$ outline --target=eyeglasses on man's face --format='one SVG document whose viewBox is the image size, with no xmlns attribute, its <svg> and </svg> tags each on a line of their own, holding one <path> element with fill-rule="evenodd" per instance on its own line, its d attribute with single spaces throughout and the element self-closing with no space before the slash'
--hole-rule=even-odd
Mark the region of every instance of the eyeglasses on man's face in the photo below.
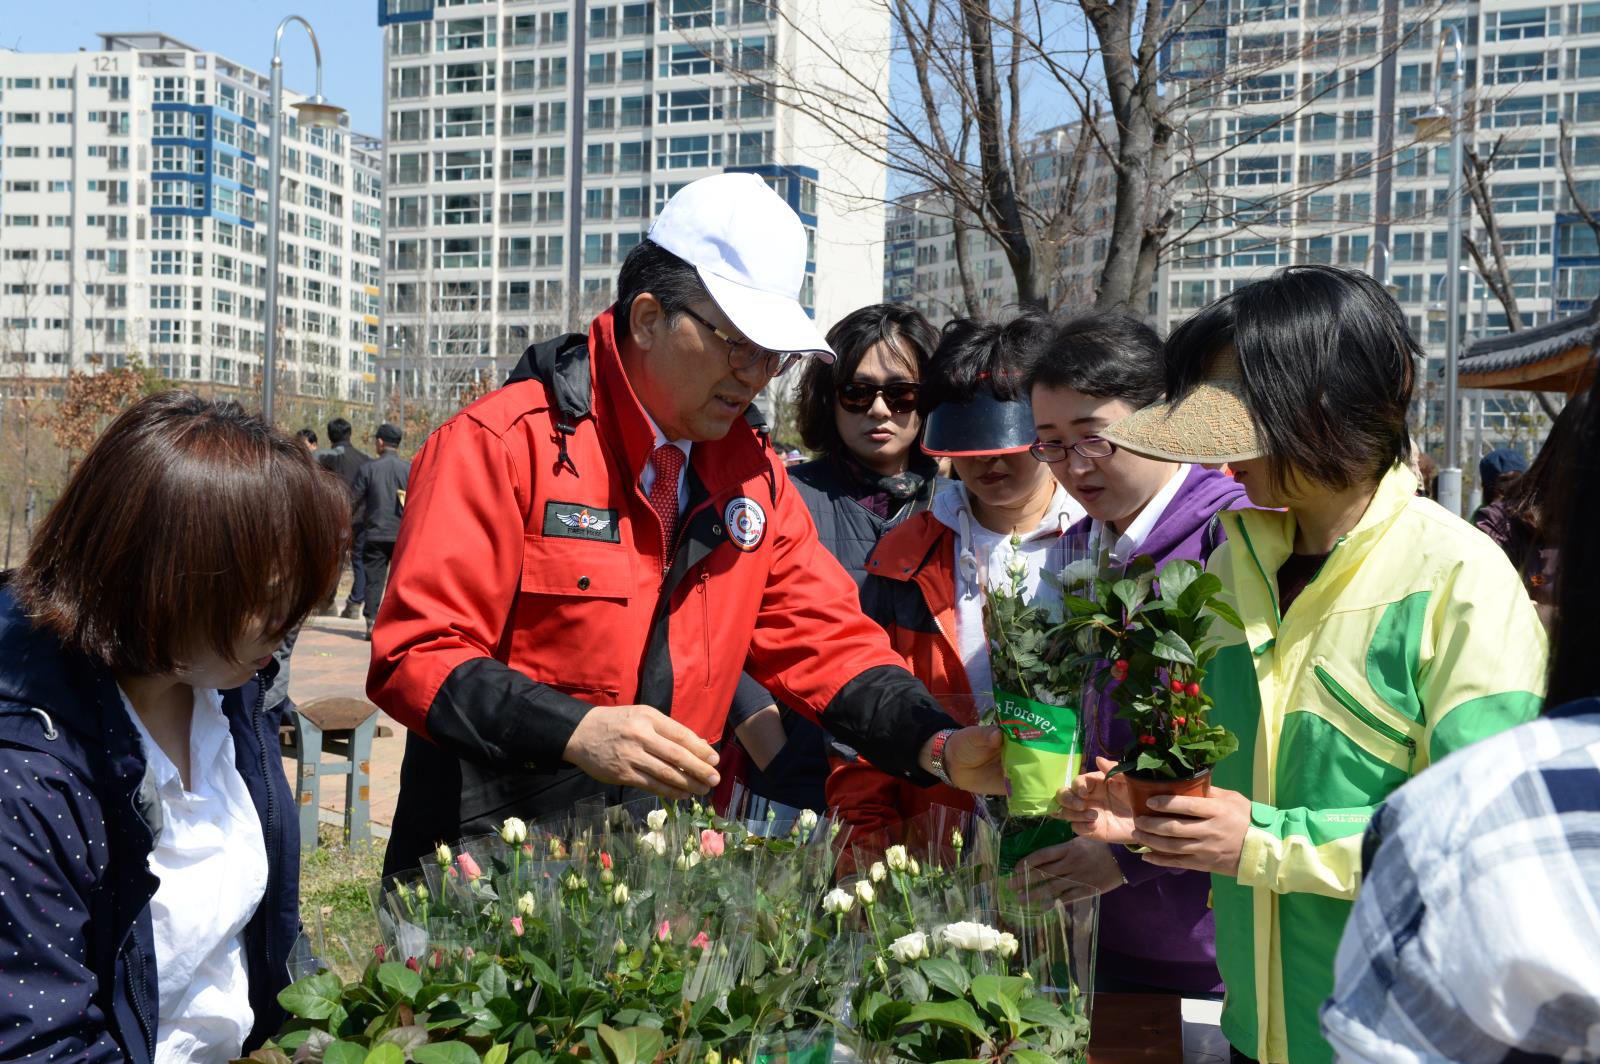
<svg viewBox="0 0 1600 1064">
<path fill-rule="evenodd" d="M 1066 460 L 1069 449 L 1082 457 L 1090 459 L 1102 459 L 1110 457 L 1118 448 L 1113 442 L 1097 436 L 1089 436 L 1070 446 L 1058 441 L 1048 442 L 1036 439 L 1029 447 L 1029 452 L 1036 460 L 1046 463 L 1054 463 Z"/>
<path fill-rule="evenodd" d="M 780 377 L 804 356 L 795 352 L 773 352 L 760 347 L 747 339 L 731 335 L 688 307 L 684 307 L 683 312 L 728 346 L 727 357 L 730 368 L 737 372 L 743 372 L 757 367 L 767 377 Z"/>
</svg>

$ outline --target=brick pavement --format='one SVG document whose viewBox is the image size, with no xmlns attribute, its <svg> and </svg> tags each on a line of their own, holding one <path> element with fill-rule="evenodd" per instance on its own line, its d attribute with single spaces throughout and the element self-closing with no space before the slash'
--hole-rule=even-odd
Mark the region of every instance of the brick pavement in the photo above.
<svg viewBox="0 0 1600 1064">
<path fill-rule="evenodd" d="M 338 696 L 364 698 L 370 646 L 362 637 L 365 622 L 358 620 L 349 621 L 333 616 L 313 616 L 303 625 L 291 659 L 290 697 L 300 704 L 316 698 Z M 405 741 L 405 729 L 383 713 L 379 721 L 393 734 L 373 740 L 369 801 L 375 834 L 385 835 L 392 821 L 399 787 L 399 776 Z M 342 815 L 344 807 L 344 780 L 324 778 L 318 802 L 321 808 Z M 285 759 L 285 771 L 293 785 L 295 774 L 294 761 Z"/>
</svg>

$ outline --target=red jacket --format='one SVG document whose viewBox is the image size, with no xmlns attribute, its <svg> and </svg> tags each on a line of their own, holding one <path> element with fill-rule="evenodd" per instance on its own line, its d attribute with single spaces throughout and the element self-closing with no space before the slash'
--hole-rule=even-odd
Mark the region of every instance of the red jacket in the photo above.
<svg viewBox="0 0 1600 1064">
<path fill-rule="evenodd" d="M 861 594 L 864 611 L 882 626 L 907 667 L 961 723 L 976 723 L 971 704 L 971 686 L 955 642 L 955 533 L 928 511 L 911 517 L 885 535 L 867 562 L 868 578 Z M 825 789 L 829 807 L 837 807 L 858 834 L 880 830 L 894 831 L 898 824 L 937 805 L 966 811 L 974 808 L 971 794 L 943 785 L 914 787 L 863 758 L 848 760 L 836 757 Z"/>
<path fill-rule="evenodd" d="M 593 706 L 639 703 L 657 706 L 710 742 L 717 742 L 742 668 L 782 699 L 908 778 L 932 782 L 914 763 L 923 741 L 950 722 L 906 671 L 878 628 L 861 614 L 853 581 L 818 541 L 812 520 L 775 454 L 741 421 L 722 439 L 691 446 L 686 506 L 673 556 L 663 559 L 659 521 L 637 484 L 655 437 L 621 366 L 609 311 L 596 319 L 587 338 L 572 336 L 530 348 L 509 384 L 468 407 L 433 433 L 416 457 L 387 589 L 374 633 L 368 693 L 385 711 L 451 756 L 409 741 L 398 813 L 431 821 L 436 833 L 491 828 L 504 816 L 557 813 L 598 790 L 554 786 L 566 744 L 582 716 Z M 451 789 L 459 790 L 459 824 L 439 815 L 440 798 L 455 807 Z M 421 854 L 431 838 L 406 843 Z"/>
</svg>

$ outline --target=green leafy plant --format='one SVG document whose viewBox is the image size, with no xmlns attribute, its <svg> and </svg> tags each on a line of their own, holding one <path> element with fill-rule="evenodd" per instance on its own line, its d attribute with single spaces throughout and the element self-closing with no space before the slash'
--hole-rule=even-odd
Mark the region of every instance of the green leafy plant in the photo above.
<svg viewBox="0 0 1600 1064">
<path fill-rule="evenodd" d="M 1133 772 L 1148 778 L 1184 779 L 1204 771 L 1238 748 L 1236 736 L 1208 719 L 1213 702 L 1201 686 L 1208 665 L 1222 644 L 1211 632 L 1216 620 L 1242 629 L 1238 614 L 1222 599 L 1223 582 L 1190 560 L 1174 559 L 1156 572 L 1152 559 L 1143 555 L 1125 569 L 1110 566 L 1108 558 L 1074 565 L 1065 576 L 1064 621 L 1080 661 L 1088 664 L 1092 684 L 1115 704 L 1117 717 L 1132 722 L 1135 739 L 1112 772 Z"/>
</svg>

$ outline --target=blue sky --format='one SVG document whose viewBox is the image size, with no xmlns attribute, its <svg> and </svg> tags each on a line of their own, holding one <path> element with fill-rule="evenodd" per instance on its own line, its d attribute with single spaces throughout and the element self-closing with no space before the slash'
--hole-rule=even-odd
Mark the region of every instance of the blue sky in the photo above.
<svg viewBox="0 0 1600 1064">
<path fill-rule="evenodd" d="M 159 30 L 200 49 L 217 52 L 264 75 L 269 72 L 274 31 L 284 15 L 299 14 L 313 24 L 324 56 L 324 94 L 349 111 L 354 130 L 381 135 L 382 85 L 381 35 L 377 25 L 375 0 L 323 0 L 319 3 L 249 0 L 0 0 L 0 46 L 27 52 L 66 52 L 99 49 L 98 31 Z M 285 32 L 283 53 L 286 87 L 308 93 L 313 89 L 315 68 L 310 43 L 302 29 L 294 25 Z"/>
</svg>

